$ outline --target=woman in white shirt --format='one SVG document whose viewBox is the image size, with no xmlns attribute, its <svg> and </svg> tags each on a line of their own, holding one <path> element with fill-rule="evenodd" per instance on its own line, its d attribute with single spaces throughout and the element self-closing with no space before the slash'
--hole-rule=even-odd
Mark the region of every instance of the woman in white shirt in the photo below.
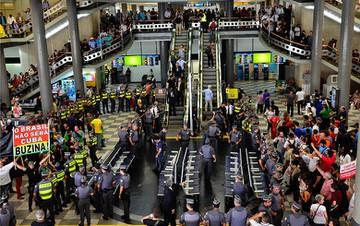
<svg viewBox="0 0 360 226">
<path fill-rule="evenodd" d="M 328 219 L 326 207 L 323 205 L 324 201 L 324 196 L 323 196 L 319 194 L 315 196 L 315 199 L 317 203 L 311 205 L 310 210 L 310 215 L 315 225 L 321 226 L 322 225 L 326 225 Z"/>
</svg>

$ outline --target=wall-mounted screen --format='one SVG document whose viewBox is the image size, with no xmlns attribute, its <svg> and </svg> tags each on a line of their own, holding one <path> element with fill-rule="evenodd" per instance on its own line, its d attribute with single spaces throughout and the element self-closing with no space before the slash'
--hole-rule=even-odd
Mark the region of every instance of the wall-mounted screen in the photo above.
<svg viewBox="0 0 360 226">
<path fill-rule="evenodd" d="M 142 64 L 142 57 L 139 55 L 129 55 L 124 57 L 124 62 L 126 66 L 141 66 Z"/>
<path fill-rule="evenodd" d="M 266 52 L 262 53 L 253 53 L 253 63 L 256 64 L 267 63 L 271 63 L 272 58 L 271 57 L 271 53 L 269 52 Z"/>
</svg>

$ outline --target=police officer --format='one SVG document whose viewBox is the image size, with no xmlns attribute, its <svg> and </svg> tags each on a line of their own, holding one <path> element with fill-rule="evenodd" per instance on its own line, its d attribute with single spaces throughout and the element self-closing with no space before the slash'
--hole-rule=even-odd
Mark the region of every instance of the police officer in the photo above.
<svg viewBox="0 0 360 226">
<path fill-rule="evenodd" d="M 55 221 L 54 215 L 53 196 L 53 186 L 52 182 L 48 179 L 48 172 L 44 171 L 41 173 L 42 179 L 36 186 L 34 191 L 38 198 L 40 202 L 40 207 L 44 212 L 46 216 L 47 211 L 49 211 L 49 216 L 46 217 L 50 219 L 50 221 L 54 223 Z"/>
<path fill-rule="evenodd" d="M 128 150 L 129 140 L 129 135 L 127 131 L 127 127 L 125 126 L 121 126 L 119 132 L 118 132 L 120 147 L 124 149 L 124 150 Z"/>
<path fill-rule="evenodd" d="M 3 203 L 2 206 L 2 208 L 4 208 L 8 210 L 9 214 L 10 222 L 9 221 L 9 226 L 16 226 L 16 219 L 15 212 L 15 208 L 13 204 L 9 202 L 8 197 L 9 199 L 8 195 L 4 195 L 1 199 L 0 201 Z"/>
<path fill-rule="evenodd" d="M 111 111 L 111 113 L 114 113 L 115 111 L 116 100 L 117 96 L 115 91 L 113 90 L 110 94 Z"/>
<path fill-rule="evenodd" d="M 194 200 L 192 199 L 186 199 L 186 206 L 187 212 L 185 212 L 181 215 L 180 220 L 180 224 L 183 226 L 200 226 L 201 221 L 202 223 L 202 218 L 200 214 L 200 213 L 194 211 L 193 207 L 194 205 Z"/>
<path fill-rule="evenodd" d="M 102 203 L 103 219 L 106 220 L 113 217 L 113 191 L 115 184 L 114 176 L 107 165 L 101 165 L 102 173 L 99 177 L 99 180 L 97 185 L 99 189 L 101 192 L 102 199 Z"/>
<path fill-rule="evenodd" d="M 243 182 L 243 179 L 242 175 L 238 175 L 235 177 L 235 181 L 233 187 L 233 193 L 234 197 L 237 196 L 241 198 L 241 200 L 242 206 L 246 206 L 247 198 L 247 194 L 248 190 L 246 186 Z"/>
<path fill-rule="evenodd" d="M 212 168 L 212 164 L 216 162 L 215 150 L 214 149 L 211 145 L 210 147 L 210 142 L 209 138 L 207 138 L 205 139 L 205 143 L 200 149 L 200 151 L 199 151 L 203 158 L 204 167 L 205 175 L 205 179 L 206 181 L 210 181 L 211 174 Z"/>
<path fill-rule="evenodd" d="M 120 186 L 119 197 L 122 202 L 123 202 L 124 214 L 121 218 L 125 220 L 125 222 L 129 222 L 130 218 L 129 216 L 130 202 L 130 193 L 129 189 L 130 183 L 130 175 L 126 173 L 126 165 L 121 165 L 120 168 Z"/>
<path fill-rule="evenodd" d="M 120 89 L 118 95 L 118 100 L 119 104 L 118 109 L 118 114 L 120 111 L 124 111 L 125 93 L 126 95 L 125 88 L 123 85 L 124 85 L 123 83 L 120 87 Z"/>
<path fill-rule="evenodd" d="M 59 202 L 59 205 L 61 202 L 61 207 L 66 207 L 66 203 L 65 188 L 64 179 L 65 181 L 65 172 L 62 168 L 60 163 L 58 162 L 55 163 L 55 167 L 56 171 L 55 174 L 57 181 L 56 189 L 55 190 L 55 194 L 56 198 Z M 60 208 L 60 212 L 62 209 L 63 208 Z"/>
<path fill-rule="evenodd" d="M 82 176 L 81 179 L 81 186 L 77 187 L 75 191 L 75 194 L 78 200 L 78 206 L 80 214 L 80 222 L 79 226 L 84 226 L 84 214 L 86 215 L 87 221 L 88 226 L 92 225 L 91 224 L 90 207 L 90 196 L 93 195 L 93 191 L 91 187 L 87 184 L 87 180 L 86 176 Z"/>
<path fill-rule="evenodd" d="M 272 200 L 272 204 L 271 208 L 274 213 L 273 216 L 273 224 L 276 225 L 281 225 L 281 221 L 283 216 L 284 204 L 284 199 L 282 195 L 280 194 L 281 190 L 281 185 L 276 183 L 274 185 L 273 183 L 271 190 Z"/>
<path fill-rule="evenodd" d="M 145 137 L 147 141 L 149 141 L 152 135 L 153 128 L 155 127 L 154 118 L 154 117 L 151 111 L 150 110 L 149 108 L 145 113 L 144 117 L 145 131 Z"/>
<path fill-rule="evenodd" d="M 99 179 L 102 173 L 101 169 L 99 164 L 96 164 L 95 167 L 92 168 L 94 172 L 94 187 L 93 185 L 94 191 L 94 200 L 93 205 L 95 208 L 94 213 L 101 213 L 102 211 L 102 196 L 101 191 L 98 185 L 99 183 Z"/>
<path fill-rule="evenodd" d="M 92 165 L 93 166 L 95 166 L 98 161 L 98 158 L 96 154 L 97 150 L 97 138 L 91 133 L 89 137 L 89 142 L 88 140 L 87 144 L 89 148 L 89 153 Z"/>
<path fill-rule="evenodd" d="M 100 105 L 102 98 L 101 94 L 97 93 L 95 96 L 96 105 L 96 109 L 99 114 L 101 114 L 101 109 Z"/>
<path fill-rule="evenodd" d="M 213 205 L 213 209 L 207 212 L 206 213 L 204 217 L 205 225 L 208 226 L 224 226 L 226 225 L 226 221 L 225 214 L 219 210 L 220 204 L 220 202 L 216 199 L 214 199 L 212 205 Z"/>
<path fill-rule="evenodd" d="M 10 223 L 10 213 L 8 209 L 3 206 L 3 202 L 1 198 L 0 203 L 0 225 L 9 225 Z"/>
<path fill-rule="evenodd" d="M 226 215 L 226 218 L 229 225 L 234 226 L 234 225 L 239 226 L 246 226 L 246 223 L 249 215 L 248 210 L 241 206 L 241 197 L 240 197 L 236 195 L 234 198 L 234 205 L 235 207 L 230 209 Z"/>
<path fill-rule="evenodd" d="M 157 135 L 155 135 L 153 139 L 153 142 L 155 146 L 155 167 L 156 173 L 160 173 L 162 170 L 164 163 L 164 159 L 165 153 L 164 155 L 165 150 L 164 149 L 164 145 L 159 136 Z"/>
<path fill-rule="evenodd" d="M 104 114 L 109 113 L 108 102 L 109 95 L 108 94 L 105 89 L 104 89 L 101 94 L 102 103 L 103 111 Z"/>
<path fill-rule="evenodd" d="M 131 146 L 130 149 L 133 154 L 136 154 L 138 149 L 139 139 L 138 127 L 135 122 L 134 124 L 133 122 L 132 127 L 131 131 L 130 129 L 129 138 L 129 142 Z"/>
<path fill-rule="evenodd" d="M 74 176 L 77 169 L 76 161 L 70 156 L 70 152 L 65 152 L 65 157 L 67 160 L 64 165 L 65 167 L 65 177 L 66 195 L 66 203 L 70 203 L 72 193 L 74 192 Z"/>
<path fill-rule="evenodd" d="M 130 90 L 126 90 L 125 95 L 125 106 L 126 112 L 130 112 L 130 104 L 132 96 L 132 92 Z"/>
<path fill-rule="evenodd" d="M 74 176 L 74 183 L 76 188 L 81 186 L 81 180 L 82 176 L 85 176 L 85 168 L 86 167 L 82 166 L 80 168 L 79 166 L 79 171 L 76 172 Z"/>
<path fill-rule="evenodd" d="M 207 132 L 208 136 L 208 137 L 210 140 L 210 145 L 215 149 L 217 146 L 217 140 L 221 133 L 220 129 L 219 129 L 214 121 L 212 121 L 209 127 Z"/>
<path fill-rule="evenodd" d="M 239 146 L 242 140 L 242 137 L 240 131 L 238 131 L 237 127 L 235 124 L 232 128 L 231 132 L 229 134 L 228 138 L 228 142 L 230 145 L 230 152 L 238 153 L 239 151 Z"/>
<path fill-rule="evenodd" d="M 171 226 L 176 226 L 176 205 L 177 207 L 176 200 L 176 194 L 174 186 L 172 179 L 167 179 L 164 186 L 164 197 L 162 205 L 163 210 L 164 214 L 164 219 L 165 225 L 169 225 L 169 222 Z"/>
<path fill-rule="evenodd" d="M 282 226 L 307 226 L 311 225 L 309 223 L 308 217 L 301 213 L 301 205 L 295 202 L 294 201 L 291 207 L 291 212 L 293 212 L 286 217 L 284 219 L 282 222 Z"/>
<path fill-rule="evenodd" d="M 258 208 L 258 211 L 261 212 L 266 212 L 269 216 L 269 223 L 273 223 L 272 217 L 274 214 L 271 208 L 272 204 L 272 199 L 271 195 L 264 195 L 262 198 L 262 204 L 261 202 Z"/>
<path fill-rule="evenodd" d="M 177 138 L 178 142 L 180 139 L 181 144 L 181 148 L 184 150 L 189 146 L 190 136 L 191 135 L 190 131 L 185 123 L 183 126 L 183 129 L 179 131 L 178 135 L 177 133 Z"/>
</svg>

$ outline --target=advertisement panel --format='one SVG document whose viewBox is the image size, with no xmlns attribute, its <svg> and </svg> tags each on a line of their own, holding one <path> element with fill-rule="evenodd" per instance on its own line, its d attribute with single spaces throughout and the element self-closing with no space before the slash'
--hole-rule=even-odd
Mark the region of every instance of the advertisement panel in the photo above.
<svg viewBox="0 0 360 226">
<path fill-rule="evenodd" d="M 13 130 L 13 153 L 14 157 L 16 157 L 34 154 L 38 154 L 45 153 L 49 151 L 49 145 L 50 137 L 49 128 L 48 124 L 38 124 L 36 125 L 28 125 L 15 127 Z"/>
<path fill-rule="evenodd" d="M 340 165 L 340 179 L 343 180 L 351 178 L 355 176 L 356 174 L 356 161 L 352 161 L 352 162 L 346 164 Z"/>
</svg>

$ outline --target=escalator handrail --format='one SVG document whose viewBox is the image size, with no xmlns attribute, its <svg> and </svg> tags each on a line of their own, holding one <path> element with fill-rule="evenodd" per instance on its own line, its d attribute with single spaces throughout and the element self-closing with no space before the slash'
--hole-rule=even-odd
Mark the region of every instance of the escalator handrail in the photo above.
<svg viewBox="0 0 360 226">
<path fill-rule="evenodd" d="M 217 28 L 216 33 L 216 83 L 217 89 L 216 87 L 217 97 L 217 106 L 218 108 L 221 104 L 223 99 L 222 95 L 221 86 L 221 77 L 222 75 L 220 54 L 220 41 L 221 43 L 220 34 Z"/>
<path fill-rule="evenodd" d="M 187 95 L 185 107 L 184 123 L 189 124 L 189 128 L 193 133 L 193 127 L 192 108 L 192 64 L 191 60 L 192 46 L 192 30 L 190 27 L 188 34 L 188 56 L 187 63 L 188 71 L 187 84 L 187 88 L 186 97 Z"/>
<path fill-rule="evenodd" d="M 203 83 L 203 63 L 204 45 L 204 35 L 202 31 L 200 29 L 199 42 L 199 70 L 198 89 L 198 116 L 200 120 L 200 124 L 202 123 L 203 105 Z"/>
<path fill-rule="evenodd" d="M 163 126 L 164 128 L 168 128 L 169 120 L 169 104 L 168 95 L 168 91 L 166 91 L 165 94 L 165 109 L 163 122 Z M 175 49 L 176 31 L 174 28 L 172 31 L 172 36 L 170 46 L 170 53 L 174 51 Z M 171 75 L 173 70 L 171 60 L 171 54 L 169 54 L 168 63 L 168 77 Z M 168 88 L 167 86 L 166 88 Z"/>
</svg>

